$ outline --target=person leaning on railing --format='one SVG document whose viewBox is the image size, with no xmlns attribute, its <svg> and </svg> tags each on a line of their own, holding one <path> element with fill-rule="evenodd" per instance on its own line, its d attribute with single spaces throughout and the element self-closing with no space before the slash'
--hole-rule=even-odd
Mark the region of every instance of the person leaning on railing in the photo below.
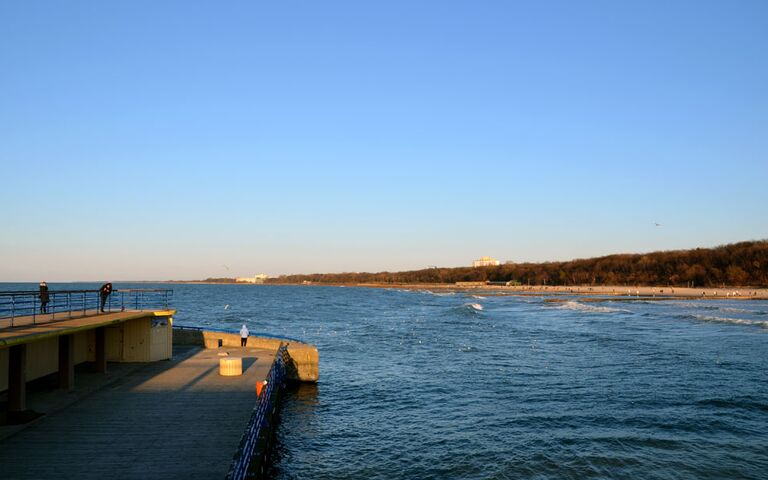
<svg viewBox="0 0 768 480">
<path fill-rule="evenodd" d="M 107 299 L 112 292 L 113 291 L 112 284 L 108 282 L 101 286 L 100 291 L 99 289 L 101 302 L 100 305 L 100 312 L 104 313 L 105 304 Z"/>
<path fill-rule="evenodd" d="M 47 313 L 47 305 L 49 302 L 49 295 L 47 283 L 44 281 L 39 284 L 40 311 L 40 313 Z"/>
</svg>

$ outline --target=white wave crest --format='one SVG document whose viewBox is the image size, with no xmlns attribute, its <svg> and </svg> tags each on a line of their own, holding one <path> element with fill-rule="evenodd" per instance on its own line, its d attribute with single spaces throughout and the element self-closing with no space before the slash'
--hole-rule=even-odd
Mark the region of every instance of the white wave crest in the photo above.
<svg viewBox="0 0 768 480">
<path fill-rule="evenodd" d="M 706 322 L 717 323 L 725 323 L 743 325 L 756 326 L 764 328 L 768 328 L 768 321 L 762 321 L 743 319 L 729 317 L 725 317 L 702 315 L 698 315 L 696 314 L 691 316 L 698 320 Z"/>
<path fill-rule="evenodd" d="M 475 311 L 483 311 L 483 307 L 481 304 L 477 303 L 466 303 L 468 304 L 464 304 L 464 307 L 471 309 Z"/>
<path fill-rule="evenodd" d="M 633 313 L 628 310 L 608 307 L 596 306 L 584 304 L 580 303 L 576 301 L 567 301 L 556 307 L 560 309 L 588 312 L 601 313 L 613 313 L 618 312 Z"/>
<path fill-rule="evenodd" d="M 480 295 L 479 295 L 470 295 L 471 298 L 480 299 L 485 299 L 488 298 Z"/>
<path fill-rule="evenodd" d="M 720 311 L 731 313 L 743 314 L 760 315 L 764 315 L 766 312 L 753 310 L 739 308 L 729 307 L 720 307 Z"/>
</svg>

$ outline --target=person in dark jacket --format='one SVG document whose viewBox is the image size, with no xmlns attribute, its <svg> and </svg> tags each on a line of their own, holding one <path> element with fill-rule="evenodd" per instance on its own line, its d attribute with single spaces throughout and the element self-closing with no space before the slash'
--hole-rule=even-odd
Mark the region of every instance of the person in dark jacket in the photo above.
<svg viewBox="0 0 768 480">
<path fill-rule="evenodd" d="M 101 304 L 100 308 L 101 312 L 103 313 L 107 299 L 113 290 L 111 283 L 106 283 L 100 287 L 100 293 Z"/>
<path fill-rule="evenodd" d="M 47 283 L 43 281 L 39 285 L 40 310 L 40 313 L 47 313 L 47 305 L 49 302 L 49 296 Z"/>
</svg>

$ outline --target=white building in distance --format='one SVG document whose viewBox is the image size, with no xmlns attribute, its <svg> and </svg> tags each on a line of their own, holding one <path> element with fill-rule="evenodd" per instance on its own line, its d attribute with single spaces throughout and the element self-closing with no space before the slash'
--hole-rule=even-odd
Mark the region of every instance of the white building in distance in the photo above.
<svg viewBox="0 0 768 480">
<path fill-rule="evenodd" d="M 235 279 L 236 283 L 263 284 L 268 278 L 268 274 L 258 274 L 253 277 L 239 277 Z"/>
<path fill-rule="evenodd" d="M 496 266 L 500 265 L 500 261 L 488 256 L 484 256 L 479 259 L 474 260 L 472 265 L 473 267 Z"/>
</svg>

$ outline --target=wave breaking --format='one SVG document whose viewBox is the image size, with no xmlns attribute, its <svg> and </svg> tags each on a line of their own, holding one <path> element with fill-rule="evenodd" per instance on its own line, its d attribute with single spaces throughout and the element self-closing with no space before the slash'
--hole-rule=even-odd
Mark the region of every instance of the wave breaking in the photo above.
<svg viewBox="0 0 768 480">
<path fill-rule="evenodd" d="M 725 317 L 706 315 L 694 314 L 689 317 L 696 320 L 711 323 L 723 323 L 740 325 L 755 326 L 768 329 L 768 321 L 743 319 L 729 317 Z"/>
<path fill-rule="evenodd" d="M 607 307 L 590 305 L 581 303 L 576 301 L 566 301 L 561 304 L 557 307 L 558 309 L 578 311 L 584 312 L 599 313 L 616 313 L 620 312 L 625 313 L 634 313 L 628 310 L 616 308 Z"/>
<path fill-rule="evenodd" d="M 479 312 L 484 310 L 483 306 L 481 304 L 477 303 L 467 303 L 461 306 L 464 308 L 474 312 Z"/>
</svg>

